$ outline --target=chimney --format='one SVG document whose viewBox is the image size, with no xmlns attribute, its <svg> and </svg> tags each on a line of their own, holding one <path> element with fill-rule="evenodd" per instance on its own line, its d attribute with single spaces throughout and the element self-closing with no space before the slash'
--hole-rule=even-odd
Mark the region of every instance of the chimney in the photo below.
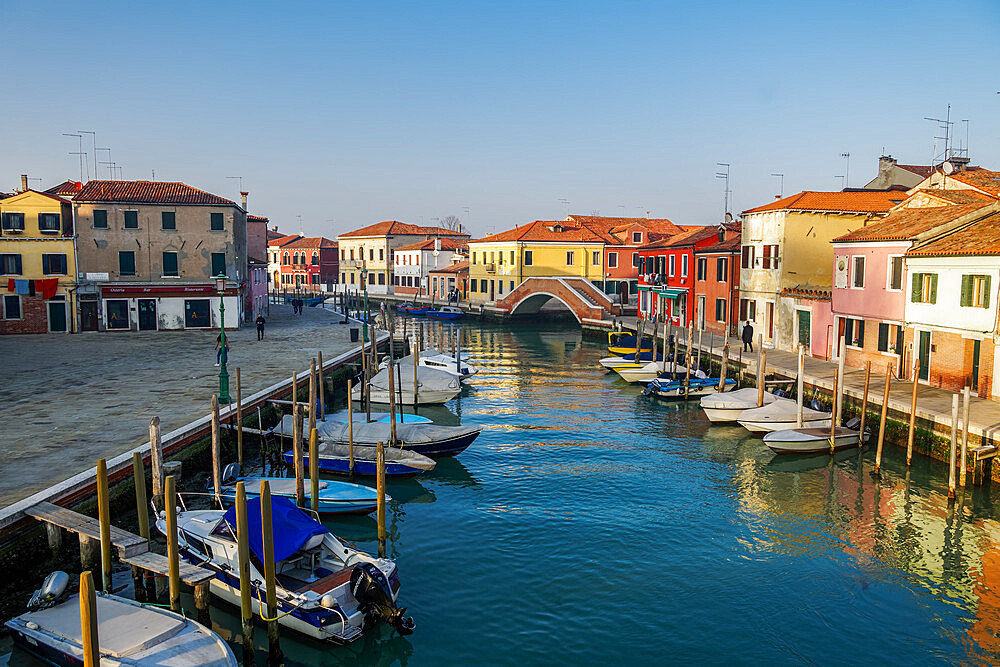
<svg viewBox="0 0 1000 667">
<path fill-rule="evenodd" d="M 246 191 L 241 191 L 242 205 L 244 211 L 247 211 L 247 204 L 248 192 Z"/>
<path fill-rule="evenodd" d="M 24 192 L 28 190 L 28 174 L 20 174 L 21 182 L 21 191 Z"/>
</svg>

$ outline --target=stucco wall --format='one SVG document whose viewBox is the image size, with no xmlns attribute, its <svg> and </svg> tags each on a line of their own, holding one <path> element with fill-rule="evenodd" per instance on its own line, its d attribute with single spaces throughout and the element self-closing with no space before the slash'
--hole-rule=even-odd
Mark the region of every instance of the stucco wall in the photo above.
<svg viewBox="0 0 1000 667">
<path fill-rule="evenodd" d="M 904 255 L 910 245 L 909 241 L 899 243 L 862 243 L 834 245 L 834 272 L 836 276 L 836 263 L 843 258 L 847 265 L 846 277 L 847 287 L 837 287 L 835 279 L 832 293 L 833 311 L 838 314 L 861 318 L 902 321 L 904 317 L 906 287 L 909 283 L 905 261 L 903 267 L 902 290 L 889 290 L 889 257 Z M 857 255 L 865 257 L 864 288 L 854 288 L 854 259 Z"/>
<path fill-rule="evenodd" d="M 937 273 L 938 279 L 936 304 L 911 302 L 912 278 L 908 278 L 904 286 L 905 302 L 905 318 L 908 324 L 916 326 L 927 326 L 947 330 L 992 333 L 996 324 L 998 293 L 1000 286 L 1000 257 L 983 256 L 979 257 L 907 257 L 908 273 Z M 960 306 L 962 275 L 991 275 L 989 308 Z"/>
</svg>

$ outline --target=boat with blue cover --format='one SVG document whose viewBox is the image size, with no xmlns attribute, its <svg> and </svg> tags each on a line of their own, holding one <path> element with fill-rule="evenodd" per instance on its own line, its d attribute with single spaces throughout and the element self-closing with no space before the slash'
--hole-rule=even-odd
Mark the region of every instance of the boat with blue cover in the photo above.
<svg viewBox="0 0 1000 667">
<path fill-rule="evenodd" d="M 318 512 L 322 514 L 368 514 L 377 508 L 377 491 L 368 486 L 341 481 L 318 480 L 319 493 Z M 259 493 L 261 481 L 267 480 L 273 496 L 281 496 L 294 500 L 296 496 L 296 480 L 292 478 L 270 477 L 232 477 L 229 473 L 230 469 L 228 465 L 222 479 L 225 485 L 221 490 L 220 497 L 225 504 L 235 503 L 236 492 L 235 483 L 243 480 L 248 497 L 256 497 Z M 311 480 L 307 478 L 304 481 L 304 493 L 307 505 L 311 506 Z"/>
<path fill-rule="evenodd" d="M 349 445 L 322 442 L 319 444 L 318 467 L 321 472 L 342 475 L 377 476 L 376 447 L 355 445 L 352 451 Z M 415 476 L 431 470 L 435 467 L 436 461 L 419 453 L 396 447 L 384 447 L 385 476 L 394 477 L 406 477 Z M 291 467 L 294 463 L 294 454 L 290 451 L 284 454 L 285 463 Z M 309 456 L 304 456 L 304 466 L 309 467 Z M 353 470 L 351 462 L 353 454 Z"/>
<path fill-rule="evenodd" d="M 726 378 L 720 391 L 720 378 L 691 378 L 689 383 L 682 379 L 678 380 L 658 379 L 649 382 L 642 394 L 669 400 L 684 400 L 727 391 L 736 386 L 735 380 Z"/>
<path fill-rule="evenodd" d="M 608 352 L 614 355 L 634 354 L 636 351 L 637 335 L 626 332 L 608 332 Z M 642 351 L 653 350 L 653 342 L 651 339 L 643 338 L 641 344 Z"/>
<path fill-rule="evenodd" d="M 432 308 L 426 311 L 426 316 L 432 318 L 448 320 L 456 320 L 461 318 L 464 316 L 464 312 L 459 308 L 452 306 L 443 306 L 435 310 Z"/>
<path fill-rule="evenodd" d="M 412 633 L 414 622 L 396 605 L 400 584 L 397 567 L 392 560 L 371 556 L 344 543 L 311 515 L 298 508 L 287 498 L 276 496 L 270 499 L 279 624 L 318 640 L 344 644 L 354 641 L 378 621 L 385 621 L 402 634 Z M 179 549 L 183 559 L 214 571 L 215 577 L 210 583 L 211 592 L 236 606 L 240 605 L 240 564 L 237 545 L 235 506 L 226 510 L 187 510 L 184 494 L 179 494 L 181 507 L 177 515 Z M 250 561 L 251 603 L 254 614 L 267 617 L 262 566 L 264 552 L 260 497 L 247 500 Z M 155 527 L 166 535 L 165 514 L 161 512 Z"/>
<path fill-rule="evenodd" d="M 348 425 L 328 422 L 321 427 L 317 424 L 317 433 L 321 444 L 348 445 L 351 441 L 356 446 L 375 447 L 378 442 L 388 443 L 395 442 L 403 449 L 421 454 L 428 457 L 454 456 L 468 448 L 481 432 L 482 426 L 443 426 L 435 424 L 396 424 L 394 440 L 391 425 L 383 422 L 355 423 L 352 428 Z"/>
<path fill-rule="evenodd" d="M 618 368 L 639 368 L 653 361 L 663 361 L 662 353 L 656 353 L 654 358 L 653 351 L 644 349 L 637 360 L 634 352 L 629 354 L 612 356 L 602 358 L 599 363 L 605 368 L 610 370 L 614 370 Z"/>
</svg>

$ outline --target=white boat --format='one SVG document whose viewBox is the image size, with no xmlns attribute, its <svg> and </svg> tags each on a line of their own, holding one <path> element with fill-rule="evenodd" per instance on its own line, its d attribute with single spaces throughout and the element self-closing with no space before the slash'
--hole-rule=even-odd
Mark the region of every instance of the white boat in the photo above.
<svg viewBox="0 0 1000 667">
<path fill-rule="evenodd" d="M 646 350 L 641 355 L 639 361 L 636 361 L 634 353 L 618 356 L 611 356 L 602 358 L 599 362 L 603 367 L 610 370 L 614 370 L 618 368 L 639 368 L 653 361 L 651 350 Z M 662 361 L 662 354 L 657 354 L 656 361 Z"/>
<path fill-rule="evenodd" d="M 830 427 L 825 428 L 815 427 L 808 427 L 785 429 L 766 433 L 763 438 L 764 444 L 777 454 L 800 454 L 830 452 Z M 837 426 L 834 433 L 834 451 L 850 448 L 857 447 L 861 444 L 861 437 L 858 431 L 845 427 Z"/>
<path fill-rule="evenodd" d="M 366 422 L 366 412 L 354 410 L 353 419 L 349 420 L 347 411 L 328 415 L 326 420 L 317 422 L 317 435 L 322 440 L 325 434 L 334 430 L 339 431 L 341 426 L 353 421 L 353 425 L 356 427 Z M 285 438 L 291 438 L 293 434 L 293 415 L 285 413 L 278 423 L 271 429 L 271 433 L 277 436 Z M 402 416 L 396 412 L 396 423 L 423 423 L 428 424 L 433 422 L 429 419 L 422 416 L 405 413 Z M 375 412 L 371 413 L 372 422 L 390 423 L 391 417 L 390 413 Z M 307 425 L 308 418 L 303 418 L 303 440 L 308 441 Z"/>
<path fill-rule="evenodd" d="M 227 644 L 216 633 L 196 622 L 164 608 L 149 606 L 118 596 L 97 592 L 96 603 L 100 663 L 102 667 L 198 665 L 212 667 L 237 666 L 238 662 Z M 15 644 L 44 661 L 56 665 L 83 665 L 83 650 L 79 595 L 64 595 L 70 577 L 63 572 L 55 572 L 48 577 L 40 590 L 31 599 L 28 612 L 5 623 Z"/>
<path fill-rule="evenodd" d="M 478 368 L 467 363 L 467 359 L 461 359 L 456 363 L 454 356 L 438 353 L 434 350 L 426 350 L 419 356 L 418 365 L 445 371 L 462 379 L 466 379 L 478 373 Z M 412 371 L 413 359 L 412 355 L 407 356 L 397 359 L 393 362 L 403 368 L 409 366 Z M 388 367 L 388 360 L 381 362 L 379 367 L 381 371 Z M 432 355 L 427 352 L 434 352 Z"/>
<path fill-rule="evenodd" d="M 756 434 L 797 427 L 798 423 L 797 413 L 798 407 L 795 401 L 788 399 L 779 399 L 765 406 L 745 410 L 738 418 L 738 423 L 752 433 Z M 808 408 L 802 408 L 802 428 L 830 427 L 831 414 Z"/>
<path fill-rule="evenodd" d="M 454 456 L 465 450 L 480 434 L 482 427 L 474 426 L 442 426 L 434 424 L 410 423 L 412 424 L 396 424 L 396 439 L 398 447 L 430 457 Z M 368 423 L 354 423 L 353 428 L 344 424 L 326 424 L 322 430 L 317 429 L 322 449 L 325 444 L 347 445 L 352 437 L 355 445 L 374 447 L 379 441 L 389 445 L 391 438 L 391 425 L 383 422 L 372 422 Z"/>
<path fill-rule="evenodd" d="M 744 388 L 720 394 L 714 394 L 702 397 L 699 404 L 710 421 L 715 423 L 736 422 L 744 411 L 757 407 L 758 393 L 757 388 Z M 782 400 L 789 401 L 766 392 L 763 395 L 763 404 L 765 405 Z"/>
<path fill-rule="evenodd" d="M 373 557 L 342 542 L 321 524 L 285 497 L 273 496 L 271 506 L 279 624 L 315 639 L 344 644 L 362 636 L 366 614 L 387 621 L 402 634 L 412 633 L 413 623 L 396 604 L 400 584 L 395 563 L 389 559 Z M 240 605 L 240 579 L 235 510 L 187 510 L 181 493 L 181 507 L 177 516 L 179 552 L 187 560 L 214 571 L 217 575 L 210 583 L 211 592 L 236 606 Z M 264 558 L 262 538 L 261 498 L 247 499 L 248 529 L 251 555 L 250 564 L 251 599 L 254 614 L 267 616 L 263 571 L 258 569 Z M 166 534 L 165 515 L 163 511 L 155 526 L 161 533 Z"/>
<path fill-rule="evenodd" d="M 397 370 L 398 375 L 394 378 L 396 395 L 395 400 L 404 405 L 442 404 L 458 395 L 461 390 L 460 380 L 456 375 L 442 370 L 425 366 L 416 367 L 417 388 L 416 397 L 414 393 L 414 366 L 403 364 Z M 389 390 L 388 367 L 375 375 L 370 382 L 371 401 L 378 403 L 389 404 Z M 356 402 L 363 398 L 360 385 L 353 390 L 352 397 Z"/>
<path fill-rule="evenodd" d="M 687 368 L 671 361 L 660 361 L 656 362 L 650 362 L 639 368 L 633 368 L 621 367 L 614 369 L 624 381 L 631 383 L 647 383 L 659 377 L 665 373 L 672 373 L 680 377 L 686 376 Z M 706 374 L 700 370 L 694 370 L 690 376 L 697 379 L 705 378 Z"/>
</svg>

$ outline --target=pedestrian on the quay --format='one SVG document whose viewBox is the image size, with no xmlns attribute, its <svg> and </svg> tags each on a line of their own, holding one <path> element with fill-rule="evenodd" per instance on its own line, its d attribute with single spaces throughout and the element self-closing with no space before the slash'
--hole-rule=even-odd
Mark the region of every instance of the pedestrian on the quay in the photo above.
<svg viewBox="0 0 1000 667">
<path fill-rule="evenodd" d="M 228 360 L 229 340 L 228 336 L 225 340 L 224 348 L 222 342 L 222 332 L 217 337 L 215 348 L 217 352 L 217 360 L 214 366 L 220 366 L 224 350 Z"/>
<path fill-rule="evenodd" d="M 255 320 L 257 329 L 258 341 L 262 340 L 264 336 L 264 327 L 266 320 L 260 312 Z"/>
<path fill-rule="evenodd" d="M 748 319 L 743 329 L 741 338 L 744 345 L 743 351 L 753 352 L 753 347 L 752 343 L 753 339 L 753 328 L 750 321 Z"/>
</svg>

